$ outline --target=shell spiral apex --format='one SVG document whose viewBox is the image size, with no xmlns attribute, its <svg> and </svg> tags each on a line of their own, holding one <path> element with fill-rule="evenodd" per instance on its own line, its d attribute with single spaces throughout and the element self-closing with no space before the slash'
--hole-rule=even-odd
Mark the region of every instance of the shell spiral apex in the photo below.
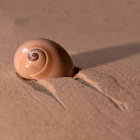
<svg viewBox="0 0 140 140">
<path fill-rule="evenodd" d="M 14 61 L 15 70 L 22 78 L 35 80 L 39 80 L 47 78 L 69 77 L 73 76 L 74 72 L 74 66 L 71 59 L 69 55 L 60 45 L 53 41 L 46 39 L 34 39 L 36 40 L 31 40 L 26 42 L 18 48 L 18 49 L 15 54 Z"/>
</svg>

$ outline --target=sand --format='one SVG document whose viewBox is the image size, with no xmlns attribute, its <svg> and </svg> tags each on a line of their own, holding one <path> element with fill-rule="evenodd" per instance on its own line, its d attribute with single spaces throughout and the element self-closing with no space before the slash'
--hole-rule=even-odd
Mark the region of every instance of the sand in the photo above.
<svg viewBox="0 0 140 140">
<path fill-rule="evenodd" d="M 66 1 L 62 0 L 58 1 L 32 0 L 9 0 L 11 1 L 0 0 L 0 78 L 0 140 L 49 140 L 94 140 L 136 140 L 140 139 L 140 62 L 140 0 L 86 0 L 72 0 Z M 81 69 L 75 78 L 67 77 L 52 79 L 48 79 L 36 82 L 30 81 L 26 81 L 18 77 L 15 73 L 13 62 L 15 52 L 20 45 L 28 40 L 41 37 L 50 39 L 55 41 L 62 45 L 69 53 L 75 65 Z"/>
</svg>

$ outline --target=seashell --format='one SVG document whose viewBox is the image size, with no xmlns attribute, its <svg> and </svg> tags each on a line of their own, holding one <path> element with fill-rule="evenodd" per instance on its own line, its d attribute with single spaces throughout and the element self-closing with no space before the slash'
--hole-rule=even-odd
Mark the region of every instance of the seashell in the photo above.
<svg viewBox="0 0 140 140">
<path fill-rule="evenodd" d="M 17 51 L 16 51 L 14 59 L 14 64 L 16 72 L 23 78 L 28 79 L 39 80 L 47 78 L 69 77 L 73 76 L 74 72 L 74 66 L 71 59 L 69 55 L 60 45 L 53 41 L 46 39 L 36 39 L 34 40 L 28 41 L 21 45 Z"/>
</svg>

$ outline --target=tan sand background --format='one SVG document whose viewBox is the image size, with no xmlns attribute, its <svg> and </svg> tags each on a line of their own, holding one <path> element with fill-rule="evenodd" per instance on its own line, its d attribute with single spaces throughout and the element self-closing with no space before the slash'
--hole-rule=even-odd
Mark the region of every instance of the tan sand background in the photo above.
<svg viewBox="0 0 140 140">
<path fill-rule="evenodd" d="M 0 88 L 0 140 L 88 140 L 140 140 L 140 0 L 0 0 Z M 38 83 L 21 80 L 15 73 L 13 63 L 14 54 L 20 44 L 28 40 L 41 37 L 51 39 L 59 43 L 68 51 L 72 58 L 75 65 L 83 69 L 77 74 L 78 79 L 68 78 L 48 79 Z M 53 94 L 57 95 L 61 102 L 59 102 Z"/>
</svg>

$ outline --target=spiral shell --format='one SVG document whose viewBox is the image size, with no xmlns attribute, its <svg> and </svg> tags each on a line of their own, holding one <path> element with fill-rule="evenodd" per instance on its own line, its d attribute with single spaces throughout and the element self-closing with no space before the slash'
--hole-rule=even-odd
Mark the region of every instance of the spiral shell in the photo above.
<svg viewBox="0 0 140 140">
<path fill-rule="evenodd" d="M 68 77 L 69 77 L 73 76 L 74 70 L 74 66 L 70 57 L 68 54 L 60 45 L 53 41 L 45 39 L 37 39 L 33 40 L 26 42 L 22 45 L 19 48 L 16 52 L 14 59 L 14 64 L 16 72 L 23 78 L 28 79 L 40 80 L 42 79 L 49 78 Z"/>
</svg>

